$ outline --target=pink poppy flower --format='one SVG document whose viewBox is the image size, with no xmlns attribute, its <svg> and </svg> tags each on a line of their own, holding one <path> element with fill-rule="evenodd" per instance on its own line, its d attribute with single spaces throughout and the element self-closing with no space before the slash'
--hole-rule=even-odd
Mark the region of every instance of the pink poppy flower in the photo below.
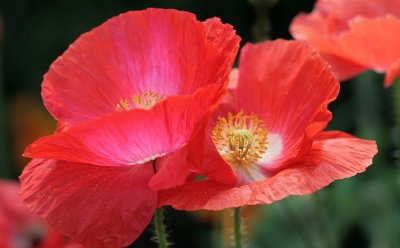
<svg viewBox="0 0 400 248">
<path fill-rule="evenodd" d="M 52 229 L 44 222 L 36 216 L 35 216 L 25 207 L 19 196 L 20 185 L 17 182 L 5 180 L 0 180 L 0 248 L 31 248 L 34 244 L 39 248 L 52 248 L 56 247 L 65 248 L 78 248 L 83 246 L 72 243 L 64 237 L 59 234 Z"/>
<path fill-rule="evenodd" d="M 368 69 L 374 70 L 382 73 L 386 72 L 385 83 L 385 87 L 390 86 L 394 79 L 400 75 L 400 49 L 398 45 L 400 38 L 400 2 L 397 0 L 351 0 L 347 1 L 343 0 L 319 0 L 316 4 L 314 10 L 309 14 L 302 13 L 295 17 L 290 27 L 290 31 L 295 39 L 307 42 L 316 47 L 332 66 L 339 80 L 344 80 L 352 77 Z"/>
<path fill-rule="evenodd" d="M 216 17 L 203 22 L 197 21 L 193 14 L 174 10 L 149 9 L 141 11 L 133 11 L 115 17 L 80 37 L 52 64 L 43 81 L 42 94 L 45 106 L 60 124 L 57 133 L 38 140 L 27 148 L 24 155 L 33 158 L 20 177 L 22 185 L 22 198 L 30 210 L 43 217 L 60 232 L 89 247 L 121 247 L 131 244 L 150 222 L 157 204 L 157 189 L 183 184 L 190 172 L 183 160 L 184 149 L 200 132 L 222 98 L 229 80 L 229 72 L 238 49 L 240 39 L 230 25 L 224 24 Z M 182 157 L 182 163 L 173 160 Z"/>
<path fill-rule="evenodd" d="M 375 142 L 360 139 L 339 131 L 323 131 L 331 118 L 331 113 L 326 106 L 337 97 L 339 90 L 339 83 L 335 78 L 328 64 L 319 56 L 317 52 L 306 45 L 296 41 L 277 40 L 258 44 L 247 44 L 241 51 L 238 80 L 236 89 L 230 91 L 231 95 L 216 113 L 211 121 L 205 136 L 204 157 L 199 156 L 198 172 L 204 171 L 205 179 L 191 181 L 179 187 L 161 191 L 159 195 L 159 205 L 170 205 L 179 210 L 193 210 L 202 209 L 217 210 L 255 204 L 268 204 L 291 195 L 302 195 L 312 193 L 338 179 L 346 178 L 364 171 L 372 162 L 372 158 L 378 152 Z M 209 167 L 216 167 L 220 170 L 210 171 Z"/>
</svg>

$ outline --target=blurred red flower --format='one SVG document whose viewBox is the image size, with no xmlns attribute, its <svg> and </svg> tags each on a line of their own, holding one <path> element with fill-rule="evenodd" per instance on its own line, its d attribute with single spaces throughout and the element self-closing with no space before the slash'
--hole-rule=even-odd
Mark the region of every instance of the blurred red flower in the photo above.
<svg viewBox="0 0 400 248">
<path fill-rule="evenodd" d="M 29 248 L 33 247 L 42 248 L 78 248 L 83 246 L 72 243 L 67 239 L 48 227 L 48 225 L 40 219 L 32 214 L 24 205 L 18 194 L 20 189 L 19 185 L 17 182 L 5 180 L 0 180 L 0 248 Z"/>
<path fill-rule="evenodd" d="M 394 79 L 400 75 L 400 49 L 398 45 L 400 38 L 400 1 L 396 0 L 319 0 L 311 14 L 302 13 L 295 17 L 290 27 L 290 31 L 295 39 L 308 42 L 317 48 L 325 59 L 331 64 L 339 80 L 345 80 L 365 70 L 370 69 L 380 72 L 386 72 L 385 83 L 386 87 L 390 86 Z"/>
<path fill-rule="evenodd" d="M 317 52 L 306 45 L 296 41 L 277 40 L 258 44 L 248 44 L 241 50 L 237 87 L 230 89 L 227 99 L 218 110 L 210 123 L 205 139 L 204 156 L 197 156 L 199 174 L 203 171 L 207 178 L 189 182 L 182 186 L 159 192 L 159 205 L 170 205 L 179 210 L 193 210 L 202 209 L 217 210 L 248 205 L 271 203 L 291 195 L 300 195 L 309 194 L 328 185 L 335 180 L 349 177 L 364 171 L 372 162 L 372 158 L 377 152 L 376 142 L 359 139 L 339 131 L 323 131 L 331 118 L 331 113 L 326 106 L 337 97 L 339 90 L 339 84 L 332 73 L 329 65 L 319 56 Z M 194 153 L 200 153 L 201 149 L 193 146 Z M 209 170 L 210 166 L 220 170 Z"/>
<path fill-rule="evenodd" d="M 115 17 L 77 39 L 62 56 L 53 63 L 44 78 L 42 89 L 44 104 L 59 123 L 58 131 L 31 144 L 25 151 L 24 156 L 34 158 L 21 175 L 22 197 L 28 208 L 44 218 L 60 232 L 89 247 L 121 247 L 132 243 L 150 222 L 157 204 L 157 189 L 183 184 L 190 172 L 185 163 L 170 163 L 171 159 L 185 156 L 185 146 L 199 134 L 222 98 L 228 82 L 230 69 L 237 52 L 240 39 L 230 25 L 224 24 L 216 17 L 200 23 L 193 14 L 174 10 L 148 9 L 143 11 L 133 11 Z M 157 168 L 153 168 L 155 159 Z"/>
</svg>

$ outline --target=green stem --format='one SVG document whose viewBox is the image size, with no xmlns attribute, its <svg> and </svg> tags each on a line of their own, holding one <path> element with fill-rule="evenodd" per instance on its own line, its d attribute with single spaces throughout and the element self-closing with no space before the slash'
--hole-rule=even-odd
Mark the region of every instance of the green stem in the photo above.
<svg viewBox="0 0 400 248">
<path fill-rule="evenodd" d="M 242 248 L 242 239 L 241 226 L 241 222 L 240 207 L 234 209 L 234 228 L 235 246 L 237 248 Z"/>
<path fill-rule="evenodd" d="M 166 235 L 165 231 L 164 220 L 163 209 L 161 208 L 157 208 L 157 209 L 154 216 L 154 222 L 156 233 L 156 240 L 159 246 L 159 248 L 167 248 L 168 246 L 167 238 Z"/>
<path fill-rule="evenodd" d="M 167 238 L 165 231 L 164 219 L 163 208 L 157 208 L 155 213 L 154 216 L 154 222 L 156 238 L 155 241 L 158 243 L 159 247 L 160 248 L 166 248 L 168 247 L 168 243 Z M 156 160 L 155 158 L 152 162 L 152 164 L 153 170 L 155 174 L 157 173 Z"/>
</svg>

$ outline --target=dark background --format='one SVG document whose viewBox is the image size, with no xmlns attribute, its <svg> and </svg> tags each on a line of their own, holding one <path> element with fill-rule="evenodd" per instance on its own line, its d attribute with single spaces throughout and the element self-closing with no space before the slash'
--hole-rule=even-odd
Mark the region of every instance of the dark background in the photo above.
<svg viewBox="0 0 400 248">
<path fill-rule="evenodd" d="M 40 96 L 41 77 L 48 69 L 50 64 L 81 34 L 88 31 L 111 17 L 123 12 L 151 7 L 172 8 L 194 12 L 200 21 L 216 16 L 233 25 L 242 39 L 242 45 L 246 42 L 253 42 L 268 38 L 273 39 L 280 38 L 291 39 L 287 29 L 293 17 L 301 11 L 310 12 L 315 1 L 311 0 L 143 0 L 80 0 L 61 1 L 47 0 L 0 0 L 0 76 L 0 178 L 16 179 L 28 161 L 20 156 L 26 145 L 41 136 L 52 133 L 56 124 L 43 107 Z M 364 173 L 350 179 L 337 181 L 328 187 L 311 196 L 291 197 L 271 205 L 248 208 L 244 210 L 247 233 L 246 238 L 249 247 L 305 247 L 400 247 L 400 168 L 398 164 L 397 136 L 395 124 L 394 87 L 383 89 L 383 77 L 373 72 L 367 72 L 348 82 L 343 83 L 339 98 L 329 107 L 335 115 L 328 129 L 339 129 L 367 139 L 376 139 L 379 147 L 379 153 L 371 167 Z M 221 247 L 221 239 L 229 235 L 230 225 L 225 221 L 230 213 L 199 212 L 193 213 L 175 211 L 167 208 L 166 224 L 174 247 Z M 153 227 L 149 227 L 131 247 L 156 247 L 151 240 Z M 222 233 L 219 226 L 224 226 Z"/>
</svg>

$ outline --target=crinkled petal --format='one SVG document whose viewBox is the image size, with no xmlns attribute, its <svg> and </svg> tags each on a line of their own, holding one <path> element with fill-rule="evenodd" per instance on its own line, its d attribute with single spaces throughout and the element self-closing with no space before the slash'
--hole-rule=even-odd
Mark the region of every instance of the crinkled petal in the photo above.
<svg viewBox="0 0 400 248">
<path fill-rule="evenodd" d="M 242 186 L 233 188 L 210 180 L 205 180 L 189 183 L 183 186 L 173 189 L 159 192 L 159 206 L 170 205 L 179 210 L 196 210 L 201 209 L 218 210 L 246 205 L 263 204 L 268 204 L 291 195 L 303 195 L 312 193 L 326 186 L 336 180 L 350 177 L 362 172 L 372 163 L 372 159 L 377 152 L 377 147 L 375 142 L 355 138 L 347 134 L 335 131 L 335 132 L 324 132 L 317 136 L 312 148 L 310 152 L 287 168 L 277 174 L 262 181 L 257 182 Z"/>
<path fill-rule="evenodd" d="M 199 90 L 192 96 L 182 96 L 170 97 L 149 111 L 138 109 L 119 112 L 74 126 L 64 131 L 40 139 L 29 146 L 23 154 L 28 157 L 44 158 L 111 166 L 141 164 L 174 151 L 189 143 L 204 127 L 210 115 L 217 105 L 224 91 L 223 86 L 217 85 L 210 85 Z"/>
<path fill-rule="evenodd" d="M 21 185 L 21 196 L 25 204 L 30 210 L 46 219 L 46 221 L 63 234 L 88 247 L 121 247 L 129 245 L 137 238 L 149 223 L 155 210 L 157 194 L 148 187 L 148 181 L 154 173 L 150 163 L 138 166 L 121 167 L 101 166 L 73 163 L 63 161 L 34 159 L 27 166 L 20 177 Z"/>
<path fill-rule="evenodd" d="M 328 64 L 319 56 L 317 52 L 305 44 L 295 41 L 275 40 L 277 41 L 260 43 L 256 45 L 248 44 L 242 49 L 239 66 L 239 79 L 237 90 L 238 106 L 243 109 L 245 113 L 249 114 L 253 112 L 261 119 L 265 121 L 268 132 L 281 136 L 283 149 L 279 158 L 267 166 L 271 169 L 282 164 L 283 160 L 292 159 L 308 149 L 311 144 L 311 138 L 316 134 L 324 129 L 331 118 L 330 112 L 327 108 L 328 104 L 335 99 L 339 91 L 339 83 L 335 78 Z"/>
<path fill-rule="evenodd" d="M 239 48 L 239 44 L 241 39 L 238 35 L 236 35 L 235 31 L 231 25 L 227 24 L 222 24 L 221 20 L 216 17 L 212 17 L 214 18 L 210 18 L 203 22 L 204 27 L 205 31 L 205 35 L 214 47 L 222 53 L 222 56 L 220 56 L 221 62 L 220 66 L 227 65 L 225 64 L 231 65 L 236 58 L 236 54 Z"/>
<path fill-rule="evenodd" d="M 134 95 L 152 91 L 162 95 L 192 94 L 197 88 L 210 84 L 225 84 L 228 79 L 229 71 L 237 51 L 240 39 L 235 33 L 231 25 L 221 23 L 219 19 L 214 18 L 203 23 L 196 20 L 195 15 L 183 11 L 159 9 L 148 9 L 141 11 L 131 11 L 113 18 L 96 28 L 78 38 L 51 66 L 44 78 L 42 89 L 42 94 L 45 105 L 51 114 L 60 122 L 67 125 L 74 124 L 114 112 L 117 105 L 121 99 L 129 99 Z"/>
</svg>

